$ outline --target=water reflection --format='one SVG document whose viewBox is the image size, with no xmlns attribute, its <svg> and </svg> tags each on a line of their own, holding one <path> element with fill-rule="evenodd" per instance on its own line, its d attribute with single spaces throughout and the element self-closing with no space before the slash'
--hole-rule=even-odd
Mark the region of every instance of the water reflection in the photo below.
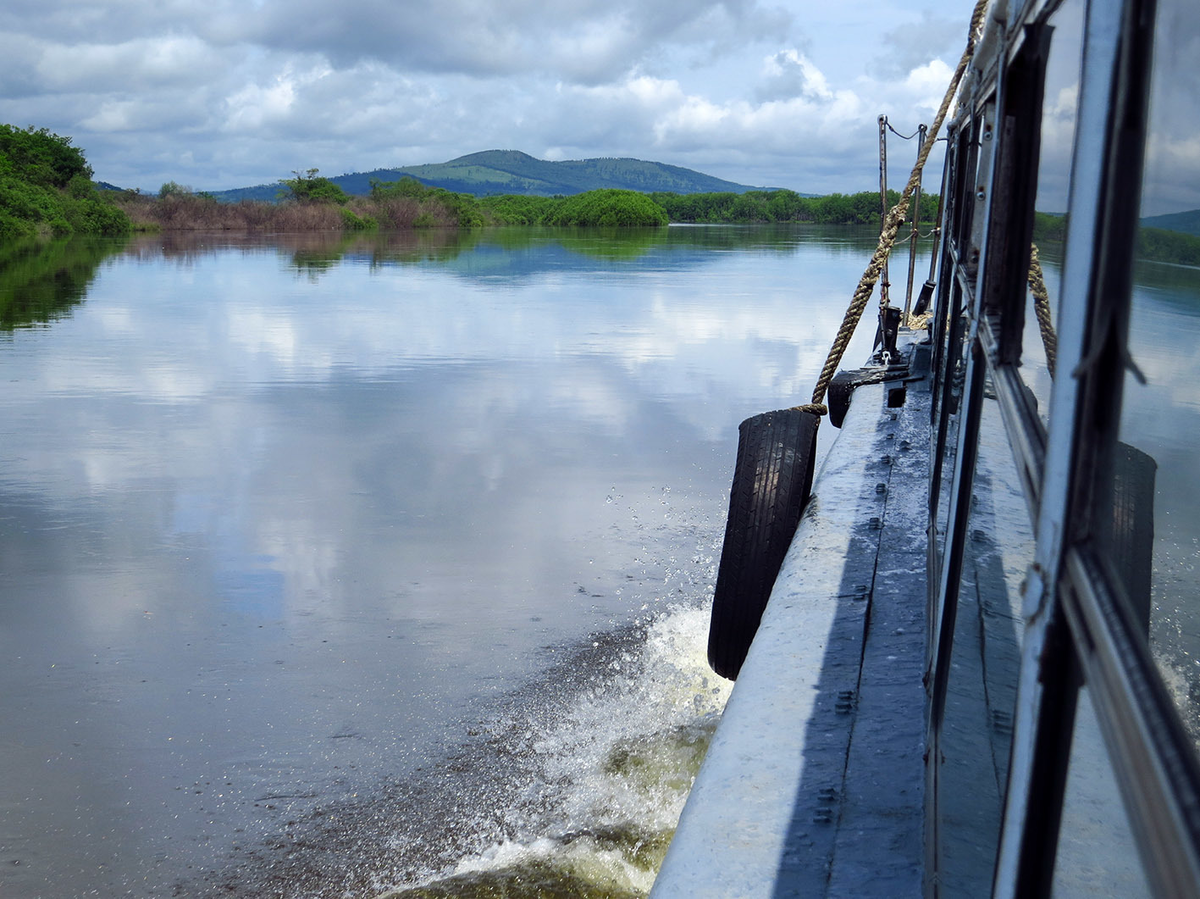
<svg viewBox="0 0 1200 899">
<path fill-rule="evenodd" d="M 21 723 L 0 736 L 0 836 L 21 864 L 4 869 L 4 895 L 122 893 L 141 881 L 156 889 L 192 869 L 222 871 L 269 838 L 291 851 L 290 821 L 316 822 L 335 803 L 380 802 L 397 780 L 446 777 L 446 752 L 491 702 L 545 676 L 562 654 L 704 598 L 709 591 L 739 420 L 807 394 L 872 243 L 869 233 L 673 228 L 605 250 L 606 235 L 490 232 L 354 238 L 307 236 L 275 241 L 226 235 L 141 237 L 96 271 L 85 300 L 47 329 L 14 332 L 0 347 L 0 560 L 7 582 L 0 604 L 0 720 Z M 504 819 L 504 808 L 457 808 L 448 800 L 411 826 L 410 869 L 448 825 L 470 831 L 476 816 Z M 347 839 L 371 865 L 398 855 L 387 843 L 400 825 L 367 816 Z M 530 713 L 518 711 L 504 752 L 533 754 Z M 618 651 L 587 677 L 610 678 L 627 663 Z"/>
<path fill-rule="evenodd" d="M 36 241 L 0 243 L 0 332 L 51 322 L 69 314 L 72 308 L 83 301 L 99 267 L 106 258 L 120 251 L 123 242 L 99 239 L 82 239 L 71 241 Z"/>
<path fill-rule="evenodd" d="M 434 265 L 470 278 L 527 277 L 563 270 L 584 271 L 621 270 L 631 265 L 674 268 L 708 264 L 714 252 L 725 251 L 788 256 L 801 244 L 820 244 L 831 254 L 852 254 L 857 260 L 874 249 L 875 238 L 868 229 L 822 226 L 680 226 L 665 228 L 566 228 L 504 227 L 470 230 L 425 229 L 367 233 L 320 232 L 280 235 L 191 232 L 168 232 L 135 238 L 126 253 L 147 260 L 160 258 L 191 262 L 206 255 L 233 250 L 274 253 L 288 260 L 297 271 L 319 275 L 344 263 L 372 267 Z"/>
<path fill-rule="evenodd" d="M 1154 563 L 1150 634 L 1156 657 L 1192 737 L 1200 744 L 1200 606 L 1196 599 L 1196 569 L 1200 559 L 1200 472 L 1194 441 L 1200 430 L 1200 366 L 1195 351 L 1200 338 L 1200 246 L 1196 223 L 1200 213 L 1200 128 L 1196 114 L 1200 109 L 1200 80 L 1194 60 L 1200 44 L 1200 7 L 1188 0 L 1163 0 L 1157 8 L 1145 170 L 1141 187 L 1143 223 L 1162 231 L 1142 233 L 1137 252 L 1143 261 L 1137 269 L 1130 332 L 1130 352 L 1145 377 L 1145 384 L 1131 374 L 1125 378 L 1121 439 L 1153 457 L 1158 465 L 1154 514 Z"/>
</svg>

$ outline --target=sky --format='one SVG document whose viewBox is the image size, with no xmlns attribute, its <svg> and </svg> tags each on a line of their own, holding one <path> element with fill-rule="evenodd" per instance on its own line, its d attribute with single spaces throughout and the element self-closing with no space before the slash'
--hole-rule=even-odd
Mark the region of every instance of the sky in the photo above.
<svg viewBox="0 0 1200 899">
<path fill-rule="evenodd" d="M 882 113 L 905 135 L 932 119 L 965 43 L 972 0 L 555 0 L 445 0 L 429 5 L 403 0 L 117 0 L 6 0 L 0 8 L 0 122 L 49 128 L 83 148 L 98 180 L 155 192 L 166 180 L 204 191 L 275 182 L 312 167 L 327 175 L 444 161 L 485 149 L 516 149 L 546 160 L 630 156 L 682 166 L 744 184 L 819 193 L 877 188 L 877 117 Z M 889 149 L 894 181 L 903 182 L 916 145 L 893 139 Z"/>
</svg>

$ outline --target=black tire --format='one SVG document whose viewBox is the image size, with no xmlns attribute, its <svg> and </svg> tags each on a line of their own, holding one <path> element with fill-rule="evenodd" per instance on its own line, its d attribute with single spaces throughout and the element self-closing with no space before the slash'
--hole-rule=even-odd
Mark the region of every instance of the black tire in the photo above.
<svg viewBox="0 0 1200 899">
<path fill-rule="evenodd" d="M 1136 620 L 1144 633 L 1148 633 L 1151 611 L 1154 529 L 1154 504 L 1157 463 L 1151 456 L 1126 443 L 1118 442 L 1115 447 L 1111 529 L 1108 541 L 1108 556 L 1125 586 Z"/>
<path fill-rule="evenodd" d="M 826 401 L 830 422 L 834 427 L 841 428 L 852 399 L 852 395 L 856 385 L 856 372 L 839 371 L 831 380 L 826 390 Z"/>
<path fill-rule="evenodd" d="M 806 412 L 783 410 L 756 415 L 739 425 L 739 442 L 726 529 L 714 597 L 708 644 L 708 660 L 715 673 L 736 680 L 812 488 L 819 416 Z"/>
</svg>

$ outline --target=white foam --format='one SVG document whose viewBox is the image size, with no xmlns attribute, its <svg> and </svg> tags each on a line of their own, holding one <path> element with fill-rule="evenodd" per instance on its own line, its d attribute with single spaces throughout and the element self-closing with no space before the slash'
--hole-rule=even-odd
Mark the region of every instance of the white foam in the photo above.
<svg viewBox="0 0 1200 899">
<path fill-rule="evenodd" d="M 534 769 L 525 807 L 509 810 L 508 823 L 516 838 L 500 839 L 478 854 L 460 860 L 425 884 L 458 876 L 501 871 L 535 862 L 548 864 L 572 876 L 627 891 L 647 893 L 654 880 L 653 852 L 641 853 L 648 844 L 663 847 L 675 827 L 696 769 L 733 685 L 711 673 L 706 658 L 709 608 L 670 605 L 649 618 L 645 641 L 619 655 L 565 713 L 543 727 L 543 732 L 528 734 Z"/>
</svg>

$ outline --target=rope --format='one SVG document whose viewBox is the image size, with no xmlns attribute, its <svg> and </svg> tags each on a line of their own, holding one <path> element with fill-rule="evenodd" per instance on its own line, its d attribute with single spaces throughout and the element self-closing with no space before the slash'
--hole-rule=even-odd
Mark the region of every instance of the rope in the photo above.
<svg viewBox="0 0 1200 899">
<path fill-rule="evenodd" d="M 936 116 L 928 131 L 929 138 L 925 142 L 898 203 L 887 215 L 881 233 L 878 245 L 856 289 L 814 389 L 811 403 L 792 408 L 820 415 L 827 415 L 827 408 L 822 401 L 890 253 L 901 224 L 904 220 L 914 191 L 920 180 L 923 168 L 972 56 L 984 22 L 988 0 L 977 0 L 970 24 L 967 43 Z"/>
<path fill-rule="evenodd" d="M 888 129 L 900 139 L 905 140 L 910 140 L 916 137 L 920 132 L 920 128 L 911 135 L 903 135 L 898 131 L 885 119 L 884 123 Z"/>
<path fill-rule="evenodd" d="M 1057 338 L 1051 319 L 1051 312 L 1048 293 L 1041 268 L 1037 244 L 1032 244 L 1029 270 L 1027 279 L 1029 287 L 1035 301 L 1035 310 L 1050 376 L 1054 377 L 1056 361 Z"/>
</svg>

